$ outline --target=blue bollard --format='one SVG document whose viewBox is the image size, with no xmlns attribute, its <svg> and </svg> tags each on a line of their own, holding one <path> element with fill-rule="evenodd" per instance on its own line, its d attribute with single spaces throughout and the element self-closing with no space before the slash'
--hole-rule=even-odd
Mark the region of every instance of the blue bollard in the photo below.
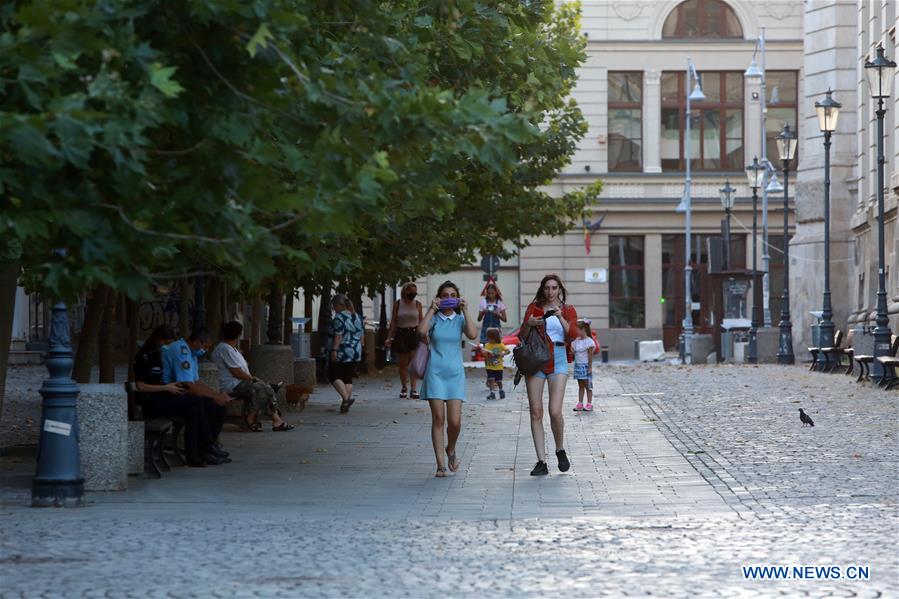
<svg viewBox="0 0 899 599">
<path fill-rule="evenodd" d="M 66 304 L 58 301 L 52 308 L 51 327 L 49 339 L 50 349 L 47 356 L 47 366 L 50 377 L 45 379 L 39 392 L 43 398 L 40 434 L 37 458 L 37 468 L 32 487 L 32 507 L 82 507 L 84 495 L 84 482 L 81 476 L 76 403 L 80 390 L 71 376 L 73 357 L 70 344 L 68 314 Z"/>
</svg>

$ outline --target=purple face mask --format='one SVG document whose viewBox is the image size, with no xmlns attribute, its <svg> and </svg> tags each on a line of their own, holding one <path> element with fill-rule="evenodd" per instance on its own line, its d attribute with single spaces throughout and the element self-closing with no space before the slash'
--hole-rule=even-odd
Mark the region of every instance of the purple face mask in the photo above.
<svg viewBox="0 0 899 599">
<path fill-rule="evenodd" d="M 451 297 L 441 299 L 439 305 L 440 309 L 453 309 L 457 308 L 460 304 L 459 298 Z"/>
</svg>

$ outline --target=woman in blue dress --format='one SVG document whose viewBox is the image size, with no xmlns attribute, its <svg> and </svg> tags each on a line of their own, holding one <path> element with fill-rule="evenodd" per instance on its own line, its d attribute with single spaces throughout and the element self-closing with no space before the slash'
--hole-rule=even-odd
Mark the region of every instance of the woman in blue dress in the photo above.
<svg viewBox="0 0 899 599">
<path fill-rule="evenodd" d="M 462 464 L 456 454 L 456 443 L 461 430 L 461 405 L 465 398 L 465 376 L 462 355 L 462 334 L 473 340 L 478 335 L 476 321 L 469 317 L 466 300 L 461 299 L 458 286 L 447 280 L 439 288 L 436 295 L 419 326 L 419 333 L 426 338 L 429 345 L 430 355 L 426 372 L 421 389 L 421 398 L 429 402 L 432 418 L 431 436 L 437 464 L 436 477 L 446 477 L 447 465 L 454 473 Z M 444 426 L 446 426 L 447 443 L 444 449 Z M 444 450 L 447 460 L 443 459 Z"/>
</svg>

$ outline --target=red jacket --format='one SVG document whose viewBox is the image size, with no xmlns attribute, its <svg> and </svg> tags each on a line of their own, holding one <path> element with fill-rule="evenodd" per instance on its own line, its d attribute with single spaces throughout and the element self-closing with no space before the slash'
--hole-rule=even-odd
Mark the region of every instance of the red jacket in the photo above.
<svg viewBox="0 0 899 599">
<path fill-rule="evenodd" d="M 562 304 L 562 317 L 569 323 L 569 328 L 565 336 L 565 345 L 568 363 L 573 362 L 574 357 L 570 342 L 578 336 L 577 321 L 577 314 L 575 309 L 572 305 Z M 537 331 L 549 345 L 551 349 L 550 354 L 550 358 L 543 370 L 544 373 L 548 375 L 553 373 L 555 369 L 554 358 L 555 353 L 552 342 L 546 334 L 545 327 L 537 327 Z M 544 314 L 543 308 L 532 302 L 527 308 L 524 318 L 526 324 L 532 315 L 537 318 L 542 318 Z"/>
</svg>

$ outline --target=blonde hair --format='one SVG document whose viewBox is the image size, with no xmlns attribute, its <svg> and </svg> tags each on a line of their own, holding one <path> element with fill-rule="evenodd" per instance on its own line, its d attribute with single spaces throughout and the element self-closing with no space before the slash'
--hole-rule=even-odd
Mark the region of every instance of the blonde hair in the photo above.
<svg viewBox="0 0 899 599">
<path fill-rule="evenodd" d="M 495 343 L 502 343 L 501 333 L 501 329 L 495 327 L 491 327 L 486 329 L 486 337 L 488 341 Z"/>
</svg>

